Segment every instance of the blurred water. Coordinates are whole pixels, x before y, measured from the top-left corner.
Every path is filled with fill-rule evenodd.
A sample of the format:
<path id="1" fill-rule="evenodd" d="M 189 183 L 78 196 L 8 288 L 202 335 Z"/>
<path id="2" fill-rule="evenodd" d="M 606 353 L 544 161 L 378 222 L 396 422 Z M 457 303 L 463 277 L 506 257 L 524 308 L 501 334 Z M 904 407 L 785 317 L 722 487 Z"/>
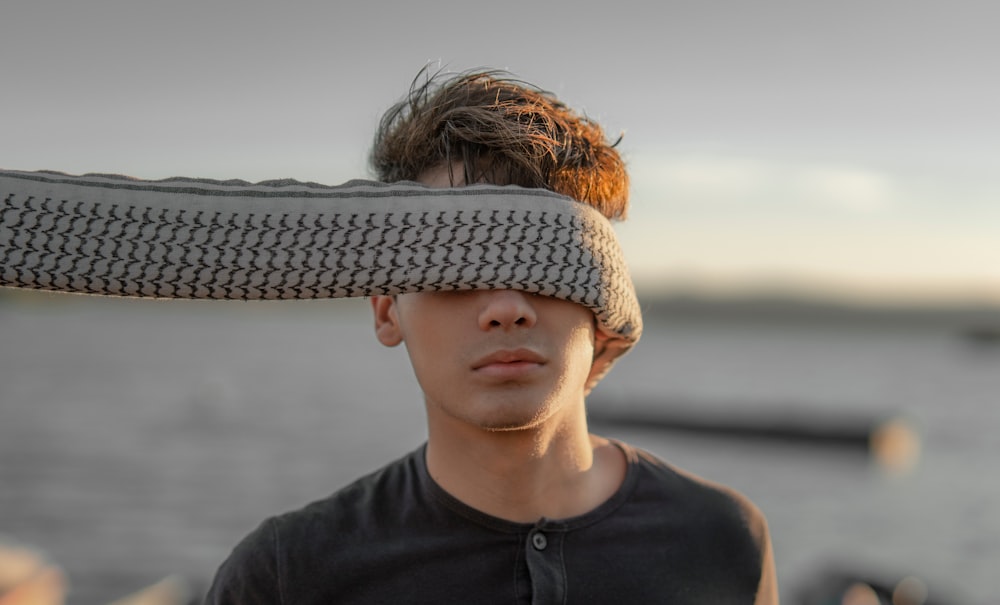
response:
<path id="1" fill-rule="evenodd" d="M 425 432 L 421 402 L 403 350 L 385 350 L 373 339 L 364 300 L 281 303 L 158 302 L 65 297 L 6 297 L 0 301 L 0 532 L 42 548 L 70 574 L 72 603 L 101 604 L 177 572 L 202 589 L 231 546 L 267 515 L 303 505 L 420 444 Z M 730 409 L 761 414 L 818 413 L 907 414 L 923 429 L 924 445 L 920 464 L 909 474 L 888 474 L 855 451 L 610 426 L 604 432 L 644 447 L 679 466 L 741 489 L 765 511 L 771 526 L 784 602 L 794 603 L 797 590 L 829 566 L 844 566 L 895 581 L 909 573 L 925 579 L 937 597 L 954 596 L 959 603 L 994 603 L 1000 562 L 1000 486 L 994 470 L 1000 460 L 994 409 L 1000 392 L 1000 351 L 963 342 L 950 324 L 858 321 L 763 321 L 714 315 L 650 320 L 642 341 L 595 391 L 591 404 L 619 410 L 680 402 L 707 410 Z"/>

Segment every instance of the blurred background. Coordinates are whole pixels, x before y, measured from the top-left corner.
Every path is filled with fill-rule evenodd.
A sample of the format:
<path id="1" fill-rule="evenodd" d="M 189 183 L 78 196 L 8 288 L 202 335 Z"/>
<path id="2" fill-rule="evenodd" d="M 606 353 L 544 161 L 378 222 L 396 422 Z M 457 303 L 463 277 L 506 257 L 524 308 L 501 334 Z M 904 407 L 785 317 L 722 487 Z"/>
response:
<path id="1" fill-rule="evenodd" d="M 990 2 L 510 2 L 498 4 L 446 2 L 287 3 L 6 0 L 0 10 L 0 168 L 125 174 L 147 179 L 181 176 L 257 180 L 288 177 L 330 184 L 367 176 L 366 155 L 377 120 L 425 65 L 451 70 L 497 66 L 548 89 L 619 135 L 632 175 L 632 216 L 617 227 L 644 305 L 647 327 L 642 341 L 596 390 L 589 402 L 596 430 L 642 445 L 674 464 L 745 491 L 769 516 L 785 603 L 819 603 L 830 594 L 880 601 L 901 583 L 924 602 L 995 603 L 1000 551 L 1000 447 L 995 440 L 1000 372 L 1000 42 L 994 31 L 1000 9 Z M 0 291 L 0 537 L 38 550 L 63 571 L 69 603 L 107 603 L 169 577 L 176 592 L 196 599 L 231 546 L 266 516 L 305 504 L 415 447 L 425 438 L 421 403 L 403 351 L 383 349 L 373 340 L 364 301 L 260 303 L 157 302 L 30 294 Z"/>

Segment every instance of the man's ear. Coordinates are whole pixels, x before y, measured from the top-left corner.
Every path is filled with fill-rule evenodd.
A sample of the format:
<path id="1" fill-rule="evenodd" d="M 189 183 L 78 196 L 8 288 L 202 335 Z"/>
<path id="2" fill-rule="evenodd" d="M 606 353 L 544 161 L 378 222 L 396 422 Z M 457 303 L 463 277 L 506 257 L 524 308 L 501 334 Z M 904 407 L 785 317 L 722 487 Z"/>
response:
<path id="1" fill-rule="evenodd" d="M 371 296 L 371 303 L 374 316 L 376 336 L 380 343 L 388 347 L 398 346 L 403 340 L 399 322 L 395 298 L 391 296 Z"/>
<path id="2" fill-rule="evenodd" d="M 594 333 L 594 356 L 590 373 L 589 373 L 585 387 L 585 394 L 587 396 L 603 375 L 607 372 L 608 366 L 608 360 L 604 357 L 608 350 L 609 344 L 613 339 L 608 333 L 603 330 L 595 318 Z"/>

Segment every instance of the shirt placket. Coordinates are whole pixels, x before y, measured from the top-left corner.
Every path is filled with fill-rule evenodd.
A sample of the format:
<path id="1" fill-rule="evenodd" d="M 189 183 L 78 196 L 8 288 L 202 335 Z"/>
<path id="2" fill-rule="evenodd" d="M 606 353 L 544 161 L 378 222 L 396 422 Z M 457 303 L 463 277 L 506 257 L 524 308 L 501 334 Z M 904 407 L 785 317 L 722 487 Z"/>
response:
<path id="1" fill-rule="evenodd" d="M 543 519 L 528 533 L 525 545 L 525 556 L 532 588 L 532 605 L 564 604 L 566 592 L 566 579 L 563 561 L 563 543 L 564 533 Z"/>

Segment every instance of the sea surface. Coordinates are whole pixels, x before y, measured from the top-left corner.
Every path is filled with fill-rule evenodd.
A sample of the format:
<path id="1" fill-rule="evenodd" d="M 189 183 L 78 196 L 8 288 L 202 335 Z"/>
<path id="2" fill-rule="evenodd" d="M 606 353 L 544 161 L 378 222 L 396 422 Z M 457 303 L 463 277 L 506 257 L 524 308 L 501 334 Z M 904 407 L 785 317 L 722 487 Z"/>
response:
<path id="1" fill-rule="evenodd" d="M 174 574 L 198 597 L 234 544 L 267 516 L 304 505 L 418 446 L 426 438 L 422 404 L 403 349 L 385 349 L 374 340 L 364 300 L 262 303 L 125 300 L 63 295 L 24 295 L 0 292 L 0 535 L 40 548 L 70 579 L 69 604 L 102 605 Z M 900 419 L 920 437 L 919 455 L 900 466 L 881 464 L 862 443 L 751 437 L 738 434 L 595 422 L 594 430 L 644 447 L 675 465 L 743 491 L 766 513 L 770 526 L 784 603 L 801 603 L 803 593 L 835 571 L 893 583 L 910 576 L 920 579 L 939 603 L 1000 604 L 1000 415 L 1000 343 L 966 337 L 967 317 L 879 313 L 808 313 L 650 305 L 644 337 L 589 398 L 594 417 L 678 417 L 808 427 L 817 435 L 840 425 L 863 429 L 884 419 Z"/>

